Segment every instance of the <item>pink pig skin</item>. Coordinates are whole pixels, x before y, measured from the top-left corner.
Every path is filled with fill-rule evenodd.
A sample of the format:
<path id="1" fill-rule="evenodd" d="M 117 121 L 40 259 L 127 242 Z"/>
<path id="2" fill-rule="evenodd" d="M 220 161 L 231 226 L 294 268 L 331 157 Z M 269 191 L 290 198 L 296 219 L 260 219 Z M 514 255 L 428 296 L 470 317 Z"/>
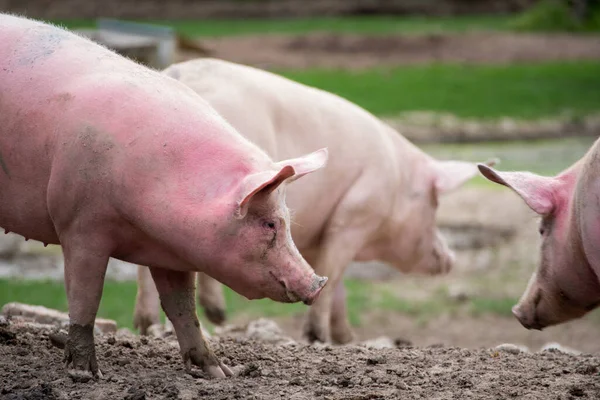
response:
<path id="1" fill-rule="evenodd" d="M 324 149 L 303 157 L 275 163 L 261 150 L 243 138 L 196 93 L 175 80 L 137 64 L 72 33 L 36 21 L 0 14 L 0 227 L 43 242 L 62 245 L 65 259 L 65 280 L 71 322 L 65 360 L 73 366 L 72 374 L 100 374 L 95 357 L 92 327 L 99 304 L 108 258 L 113 257 L 150 267 L 165 312 L 174 325 L 186 366 L 199 365 L 211 376 L 220 377 L 232 374 L 226 366 L 219 362 L 201 334 L 194 306 L 194 271 L 202 271 L 249 298 L 268 297 L 277 301 L 313 303 L 327 279 L 316 276 L 291 241 L 289 214 L 284 201 L 284 185 L 323 166 L 328 156 Z"/>
<path id="2" fill-rule="evenodd" d="M 347 266 L 353 261 L 381 260 L 405 272 L 418 272 L 430 274 L 447 273 L 452 267 L 453 255 L 436 228 L 435 217 L 438 202 L 443 194 L 457 188 L 478 173 L 475 163 L 436 160 L 424 153 L 387 125 L 360 107 L 332 94 L 294 82 L 266 71 L 216 59 L 198 59 L 173 65 L 164 72 L 189 86 L 203 97 L 242 134 L 266 151 L 274 159 L 294 157 L 315 146 L 330 149 L 330 159 L 324 170 L 291 187 L 286 198 L 294 213 L 292 235 L 299 249 L 317 273 L 328 277 L 330 282 L 310 309 L 305 334 L 308 339 L 344 343 L 351 341 L 353 336 L 348 320 L 342 277 Z M 223 293 L 213 279 L 198 273 L 199 300 L 211 321 L 219 323 L 225 319 Z M 141 278 L 134 320 L 142 332 L 150 324 L 159 322 L 158 309 L 152 306 L 151 290 L 143 285 L 147 281 Z"/>
<path id="3" fill-rule="evenodd" d="M 555 177 L 544 177 L 526 172 L 501 172 L 480 164 L 479 169 L 486 178 L 510 188 L 520 195 L 530 208 L 541 216 L 540 231 L 542 238 L 540 263 L 519 303 L 513 309 L 513 314 L 526 329 L 541 329 L 581 317 L 598 306 L 600 302 L 600 140 L 597 140 L 585 156 L 571 167 Z"/>

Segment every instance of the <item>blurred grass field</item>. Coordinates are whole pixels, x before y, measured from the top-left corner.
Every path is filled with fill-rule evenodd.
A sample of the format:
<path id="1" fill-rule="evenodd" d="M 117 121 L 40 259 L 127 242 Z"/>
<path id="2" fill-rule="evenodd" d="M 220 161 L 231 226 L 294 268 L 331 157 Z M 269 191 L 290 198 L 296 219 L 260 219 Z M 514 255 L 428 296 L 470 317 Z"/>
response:
<path id="1" fill-rule="evenodd" d="M 458 32 L 490 30 L 505 30 L 511 28 L 511 17 L 501 16 L 468 16 L 437 18 L 390 16 L 367 16 L 363 17 L 332 17 L 281 19 L 221 19 L 180 21 L 155 20 L 137 21 L 170 26 L 181 35 L 192 37 L 216 37 L 255 34 L 303 34 L 315 32 L 324 32 L 366 34 L 389 34 L 393 33 L 412 34 L 424 34 L 444 32 Z M 71 29 L 93 27 L 96 22 L 89 20 L 55 20 L 53 22 Z"/>
<path id="2" fill-rule="evenodd" d="M 437 316 L 443 313 L 461 310 L 476 315 L 483 313 L 491 313 L 504 316 L 510 314 L 510 308 L 515 302 L 516 298 L 472 298 L 466 303 L 449 303 L 447 293 L 442 289 L 435 290 L 429 298 L 418 300 L 410 299 L 397 294 L 393 286 L 353 279 L 346 279 L 347 297 L 350 322 L 355 326 L 361 325 L 361 315 L 368 311 L 385 310 L 418 318 L 424 322 L 429 318 Z M 10 302 L 20 302 L 37 305 L 41 305 L 67 312 L 66 292 L 62 282 L 46 280 L 23 280 L 2 278 L 0 282 L 0 306 Z M 119 326 L 133 329 L 132 325 L 136 291 L 136 283 L 106 280 L 103 295 L 97 317 L 107 318 L 116 320 Z M 246 318 L 264 317 L 269 318 L 284 317 L 302 314 L 309 308 L 300 303 L 291 304 L 277 303 L 266 299 L 249 301 L 224 286 L 228 315 L 230 319 L 242 316 Z M 198 315 L 207 328 L 211 327 L 200 310 Z"/>
<path id="3" fill-rule="evenodd" d="M 600 61 L 583 62 L 579 61 L 521 65 L 494 66 L 438 65 L 420 66 L 406 66 L 357 72 L 324 70 L 277 71 L 288 78 L 335 93 L 380 116 L 388 116 L 407 111 L 419 111 L 448 112 L 464 118 L 496 119 L 506 116 L 514 118 L 531 119 L 557 115 L 566 112 L 576 115 L 582 115 L 600 111 Z"/>
<path id="4" fill-rule="evenodd" d="M 303 70 L 278 70 L 277 72 L 291 79 L 341 95 L 379 116 L 392 116 L 401 112 L 422 110 L 452 113 L 460 117 L 494 119 L 506 116 L 525 119 L 532 119 L 568 113 L 578 116 L 600 111 L 600 55 L 598 61 L 556 62 L 516 65 L 457 65 L 436 64 L 424 66 L 401 66 L 360 71 L 311 69 Z M 329 32 L 363 34 L 424 34 L 494 30 L 514 30 L 514 21 L 521 21 L 513 16 L 472 16 L 433 18 L 389 16 L 385 17 L 341 17 L 298 19 L 262 19 L 183 21 L 145 21 L 152 23 L 171 26 L 181 34 L 193 37 L 208 37 L 256 34 L 299 34 L 319 32 Z M 94 22 L 88 20 L 55 21 L 70 29 L 94 26 Z"/>

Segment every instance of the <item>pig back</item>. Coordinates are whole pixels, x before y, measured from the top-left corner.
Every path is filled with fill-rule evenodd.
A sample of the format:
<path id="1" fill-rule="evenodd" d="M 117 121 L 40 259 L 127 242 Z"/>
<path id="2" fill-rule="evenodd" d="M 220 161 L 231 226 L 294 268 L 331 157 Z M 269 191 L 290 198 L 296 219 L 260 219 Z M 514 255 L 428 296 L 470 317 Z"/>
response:
<path id="1" fill-rule="evenodd" d="M 370 186 L 364 188 L 364 192 L 369 192 L 387 207 L 393 196 L 382 193 L 397 186 L 397 163 L 394 140 L 389 133 L 389 128 L 363 109 L 333 94 L 301 84 L 265 71 L 216 59 L 198 59 L 170 66 L 165 73 L 189 86 L 198 93 L 244 136 L 263 149 L 276 161 L 297 157 L 322 147 L 329 148 L 329 160 L 325 169 L 302 179 L 288 186 L 286 200 L 293 214 L 293 220 L 298 222 L 292 225 L 294 240 L 300 249 L 305 249 L 314 243 L 343 197 L 360 179 L 362 185 L 367 180 L 360 177 L 371 175 Z"/>

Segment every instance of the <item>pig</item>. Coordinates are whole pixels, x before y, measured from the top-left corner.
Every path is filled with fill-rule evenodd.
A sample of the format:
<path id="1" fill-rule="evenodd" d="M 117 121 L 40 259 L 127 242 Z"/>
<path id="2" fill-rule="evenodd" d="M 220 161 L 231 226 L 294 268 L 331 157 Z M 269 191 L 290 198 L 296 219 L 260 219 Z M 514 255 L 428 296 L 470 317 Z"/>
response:
<path id="1" fill-rule="evenodd" d="M 326 167 L 288 190 L 287 200 L 293 212 L 292 236 L 302 254 L 318 274 L 328 277 L 330 282 L 308 311 L 308 318 L 303 334 L 308 340 L 343 344 L 354 340 L 348 321 L 342 276 L 349 262 L 377 260 L 386 262 L 404 272 L 414 271 L 431 274 L 445 273 L 450 271 L 454 256 L 435 227 L 435 214 L 440 196 L 457 188 L 478 173 L 475 163 L 456 161 L 438 161 L 427 155 L 389 126 L 360 107 L 336 95 L 292 81 L 269 72 L 217 59 L 205 58 L 172 65 L 162 72 L 189 86 L 204 98 L 241 133 L 276 159 L 297 155 L 315 146 L 327 147 L 331 154 Z M 159 316 L 145 268 L 138 269 L 138 293 L 134 316 L 134 324 L 144 333 L 150 324 L 159 323 Z M 211 322 L 222 323 L 225 318 L 225 302 L 219 285 L 206 274 L 198 274 L 199 301 Z"/>
<path id="2" fill-rule="evenodd" d="M 42 242 L 62 245 L 70 323 L 64 358 L 72 376 L 100 377 L 92 331 L 101 296 L 109 256 L 147 267 L 158 290 L 162 307 L 174 327 L 186 370 L 198 365 L 211 377 L 231 376 L 231 370 L 217 358 L 202 335 L 195 307 L 195 272 L 201 271 L 250 299 L 267 297 L 276 301 L 313 303 L 328 279 L 316 275 L 292 242 L 285 192 L 289 183 L 324 166 L 328 156 L 327 149 L 319 149 L 305 156 L 275 163 L 266 153 L 239 134 L 199 94 L 165 74 L 148 69 L 74 33 L 30 19 L 0 13 L 0 227 Z"/>
<path id="3" fill-rule="evenodd" d="M 518 321 L 527 329 L 541 330 L 546 327 L 563 323 L 580 317 L 600 306 L 600 139 L 596 141 L 585 156 L 566 170 L 554 177 L 541 176 L 528 172 L 501 172 L 484 165 L 479 165 L 479 169 L 483 176 L 491 181 L 512 189 L 536 213 L 540 215 L 539 232 L 541 239 L 541 251 L 540 262 L 519 302 L 513 307 L 512 312 Z"/>

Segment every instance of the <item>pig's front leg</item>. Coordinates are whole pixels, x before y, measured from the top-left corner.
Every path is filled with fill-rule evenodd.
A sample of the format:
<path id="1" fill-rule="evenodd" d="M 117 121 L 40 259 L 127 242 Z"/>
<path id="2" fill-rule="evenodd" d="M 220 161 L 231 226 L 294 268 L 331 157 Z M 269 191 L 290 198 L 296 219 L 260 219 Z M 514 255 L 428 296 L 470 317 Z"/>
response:
<path id="1" fill-rule="evenodd" d="M 207 318 L 213 323 L 220 326 L 226 320 L 225 307 L 225 299 L 223 294 L 222 285 L 215 279 L 201 272 L 197 272 L 197 290 L 198 302 L 202 307 Z"/>
<path id="2" fill-rule="evenodd" d="M 336 287 L 334 292 L 331 310 L 331 338 L 333 343 L 338 344 L 346 344 L 351 342 L 354 338 L 349 322 L 347 312 L 346 293 L 343 280 L 341 278 Z"/>
<path id="3" fill-rule="evenodd" d="M 78 236 L 75 240 L 64 240 L 62 244 L 65 262 L 64 272 L 68 303 L 70 322 L 68 337 L 65 347 L 65 361 L 67 367 L 72 366 L 68 371 L 73 378 L 103 377 L 98 367 L 93 336 L 95 319 L 102 294 L 104 279 L 110 252 L 107 246 L 102 245 L 103 238 Z M 88 244 L 94 244 L 93 248 Z"/>
<path id="4" fill-rule="evenodd" d="M 150 326 L 154 324 L 160 324 L 160 302 L 158 293 L 149 268 L 144 266 L 138 266 L 137 281 L 137 293 L 134 314 L 134 328 L 139 329 L 140 335 L 146 335 Z"/>
<path id="5" fill-rule="evenodd" d="M 173 325 L 179 344 L 186 370 L 191 371 L 191 364 L 199 366 L 211 377 L 220 378 L 233 375 L 230 369 L 218 359 L 202 334 L 196 312 L 194 297 L 194 273 L 175 271 L 158 268 L 150 268 L 152 275 L 160 296 L 161 304 L 167 316 Z"/>
<path id="6" fill-rule="evenodd" d="M 306 339 L 311 342 L 317 341 L 328 342 L 332 332 L 330 322 L 335 321 L 335 342 L 341 344 L 340 340 L 346 343 L 352 340 L 352 333 L 346 320 L 345 309 L 345 300 L 342 292 L 341 302 L 343 307 L 337 304 L 336 311 L 342 310 L 345 314 L 333 316 L 332 311 L 336 291 L 339 285 L 343 285 L 342 278 L 346 267 L 353 260 L 355 253 L 353 249 L 360 248 L 362 243 L 359 236 L 355 235 L 349 230 L 326 241 L 319 254 L 312 266 L 317 274 L 329 278 L 329 283 L 321 292 L 319 297 L 309 310 L 308 317 L 304 332 Z"/>

